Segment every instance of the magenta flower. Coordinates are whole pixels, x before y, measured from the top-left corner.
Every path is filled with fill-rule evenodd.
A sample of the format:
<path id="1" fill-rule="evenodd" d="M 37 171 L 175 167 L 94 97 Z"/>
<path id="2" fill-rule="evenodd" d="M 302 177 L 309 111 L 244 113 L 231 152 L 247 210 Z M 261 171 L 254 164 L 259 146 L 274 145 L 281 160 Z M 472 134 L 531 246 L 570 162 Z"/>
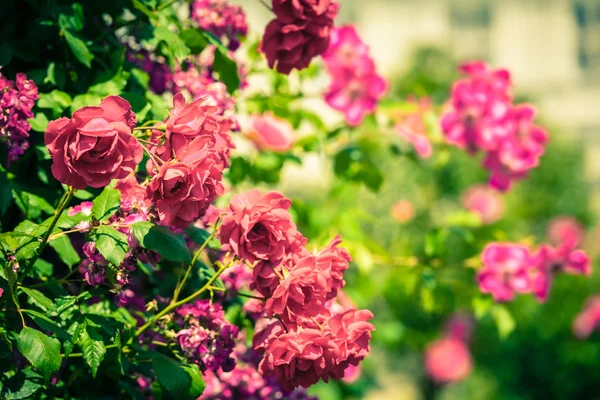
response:
<path id="1" fill-rule="evenodd" d="M 335 27 L 331 33 L 329 48 L 322 56 L 325 62 L 326 67 L 334 74 L 338 71 L 350 69 L 363 70 L 367 70 L 371 67 L 370 62 L 369 49 L 368 45 L 361 40 L 357 33 L 356 28 L 352 25 L 343 25 L 345 26 Z"/>
<path id="2" fill-rule="evenodd" d="M 191 16 L 198 24 L 200 28 L 213 34 L 222 40 L 225 39 L 225 43 L 230 50 L 235 50 L 240 46 L 239 38 L 247 36 L 248 28 L 245 15 L 241 7 L 228 4 L 227 0 L 196 0 L 192 3 L 191 10 Z"/>
<path id="3" fill-rule="evenodd" d="M 483 293 L 488 293 L 492 295 L 496 301 L 511 301 L 514 297 L 515 293 L 530 293 L 532 289 L 528 273 L 528 268 L 532 263 L 530 251 L 525 247 L 520 245 L 508 243 L 491 243 L 486 246 L 482 255 L 483 267 L 477 274 L 477 278 L 480 289 Z"/>
<path id="4" fill-rule="evenodd" d="M 335 76 L 325 96 L 326 103 L 333 108 L 344 113 L 346 121 L 350 126 L 357 126 L 362 122 L 366 115 L 374 111 L 379 100 L 383 97 L 387 90 L 387 83 L 385 79 L 376 73 L 372 63 L 371 68 L 361 71 L 349 71 Z"/>
<path id="5" fill-rule="evenodd" d="M 492 70 L 484 62 L 472 62 L 461 65 L 460 70 L 468 75 L 468 77 L 455 83 L 452 90 L 452 94 L 448 110 L 442 117 L 441 123 L 443 132 L 448 142 L 471 153 L 475 153 L 479 149 L 493 150 L 497 146 L 499 138 L 503 136 L 505 132 L 502 122 L 508 112 L 512 98 L 509 92 L 510 86 L 510 73 L 505 69 Z"/>
<path id="6" fill-rule="evenodd" d="M 33 80 L 28 80 L 26 75 L 22 73 L 18 73 L 14 81 L 8 79 L 0 73 L 0 142 L 5 144 L 7 151 L 7 165 L 16 160 L 29 146 L 29 133 L 31 126 L 26 120 L 35 116 L 31 111 L 35 102 L 39 97 L 38 89 Z"/>

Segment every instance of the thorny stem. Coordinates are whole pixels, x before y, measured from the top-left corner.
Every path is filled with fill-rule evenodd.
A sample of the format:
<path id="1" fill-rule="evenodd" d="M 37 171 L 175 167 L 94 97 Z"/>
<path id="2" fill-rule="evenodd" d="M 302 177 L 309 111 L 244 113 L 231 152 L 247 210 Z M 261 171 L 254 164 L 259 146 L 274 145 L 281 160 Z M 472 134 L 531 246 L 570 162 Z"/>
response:
<path id="1" fill-rule="evenodd" d="M 194 255 L 187 269 L 182 281 L 177 285 L 171 303 L 172 304 L 176 302 L 180 294 L 180 293 L 188 279 L 192 269 L 199 256 L 209 243 L 215 236 L 217 232 L 220 221 L 220 216 L 214 225 L 214 229 L 212 233 L 204 242 Z"/>
<path id="2" fill-rule="evenodd" d="M 53 230 L 62 214 L 72 198 L 75 192 L 75 188 L 69 186 L 69 190 L 62 196 L 57 209 L 56 209 L 54 217 L 49 226 L 41 242 L 40 246 L 38 250 L 33 258 L 24 270 L 21 276 L 25 278 L 43 251 L 45 247 L 48 243 Z"/>

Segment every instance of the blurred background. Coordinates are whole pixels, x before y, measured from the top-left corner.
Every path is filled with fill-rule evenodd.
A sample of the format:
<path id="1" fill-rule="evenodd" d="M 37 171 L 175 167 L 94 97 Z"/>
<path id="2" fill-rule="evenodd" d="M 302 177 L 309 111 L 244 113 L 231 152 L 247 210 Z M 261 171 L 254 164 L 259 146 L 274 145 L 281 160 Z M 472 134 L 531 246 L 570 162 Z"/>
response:
<path id="1" fill-rule="evenodd" d="M 540 166 L 501 199 L 505 207 L 500 221 L 481 225 L 465 214 L 460 199 L 469 187 L 487 181 L 479 160 L 451 147 L 440 149 L 431 160 L 394 156 L 376 149 L 381 134 L 375 124 L 364 124 L 351 140 L 377 162 L 383 182 L 378 192 L 340 180 L 332 165 L 318 153 L 305 155 L 303 167 L 286 165 L 278 187 L 294 200 L 294 211 L 301 230 L 316 245 L 326 243 L 336 233 L 341 233 L 355 261 L 349 274 L 347 292 L 358 306 L 372 309 L 376 317 L 372 356 L 366 361 L 360 378 L 354 383 L 319 385 L 315 391 L 324 399 L 361 398 L 380 399 L 600 399 L 600 339 L 596 333 L 586 340 L 574 338 L 572 324 L 589 296 L 600 292 L 596 262 L 592 277 L 562 276 L 555 282 L 549 302 L 540 305 L 530 296 L 519 296 L 515 301 L 500 306 L 478 291 L 474 278 L 481 249 L 491 241 L 523 242 L 532 245 L 547 241 L 549 223 L 562 215 L 577 221 L 586 232 L 585 249 L 594 261 L 598 254 L 596 223 L 600 205 L 600 0 L 342 0 L 338 24 L 353 23 L 370 48 L 379 70 L 390 82 L 389 98 L 399 103 L 410 97 L 426 97 L 439 107 L 447 100 L 460 62 L 476 59 L 487 60 L 494 68 L 507 68 L 512 74 L 517 100 L 533 103 L 539 111 L 537 121 L 548 130 L 552 139 Z M 434 384 L 424 373 L 423 353 L 430 344 L 442 337 L 446 320 L 462 310 L 472 318 L 473 339 L 470 346 L 473 368 L 467 379 L 448 385 Z M 272 15 L 258 0 L 235 0 L 247 12 L 250 29 L 256 41 Z"/>

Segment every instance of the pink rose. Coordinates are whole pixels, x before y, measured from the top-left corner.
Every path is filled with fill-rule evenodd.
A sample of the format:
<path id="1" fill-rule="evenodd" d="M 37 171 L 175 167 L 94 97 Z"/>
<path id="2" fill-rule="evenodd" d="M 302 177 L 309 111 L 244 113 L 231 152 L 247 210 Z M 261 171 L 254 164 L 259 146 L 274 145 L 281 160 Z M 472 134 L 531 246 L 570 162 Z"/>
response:
<path id="1" fill-rule="evenodd" d="M 251 117 L 251 124 L 249 132 L 247 134 L 248 138 L 253 141 L 258 148 L 262 150 L 266 150 L 276 152 L 286 152 L 291 149 L 294 144 L 295 137 L 293 128 L 289 122 L 285 120 L 277 118 L 271 114 L 265 114 L 261 116 L 256 115 Z"/>
<path id="2" fill-rule="evenodd" d="M 504 209 L 504 204 L 503 199 L 499 192 L 492 188 L 486 185 L 476 185 L 467 189 L 463 195 L 461 200 L 464 208 L 478 215 L 480 217 L 482 224 L 490 224 L 499 220 L 502 216 Z"/>
<path id="3" fill-rule="evenodd" d="M 199 137 L 188 146 L 181 154 L 184 158 L 180 161 L 172 162 L 161 165 L 157 173 L 148 186 L 146 195 L 156 206 L 161 223 L 174 226 L 180 228 L 184 228 L 204 214 L 211 202 L 223 192 L 221 166 L 213 159 L 209 157 L 209 148 L 204 145 L 203 138 Z"/>
<path id="4" fill-rule="evenodd" d="M 286 322 L 295 323 L 301 317 L 309 317 L 318 315 L 325 306 L 330 289 L 327 277 L 316 265 L 316 257 L 311 254 L 298 261 L 289 274 L 279 285 L 271 297 L 265 302 L 265 309 L 268 316 L 279 315 Z"/>
<path id="5" fill-rule="evenodd" d="M 375 326 L 368 321 L 375 317 L 369 310 L 362 310 L 351 309 L 335 315 L 329 319 L 328 326 L 332 333 L 332 337 L 338 348 L 336 363 L 341 367 L 334 369 L 330 375 L 335 379 L 342 379 L 344 376 L 344 370 L 350 365 L 355 366 L 369 354 L 370 348 L 371 332 L 375 330 Z"/>
<path id="6" fill-rule="evenodd" d="M 222 164 L 223 168 L 227 167 L 230 149 L 234 147 L 229 134 L 231 123 L 220 119 L 217 113 L 217 108 L 209 104 L 209 100 L 206 96 L 201 97 L 187 105 L 184 94 L 179 93 L 174 96 L 172 112 L 166 120 L 166 133 L 156 130 L 154 131 L 150 141 L 157 144 L 152 150 L 164 161 L 168 161 L 175 156 L 182 160 L 180 152 L 187 148 L 190 143 L 199 137 L 203 138 L 204 143 L 209 144 L 211 148 L 210 157 L 214 158 Z"/>
<path id="7" fill-rule="evenodd" d="M 430 345 L 425 352 L 424 363 L 427 374 L 430 378 L 439 383 L 448 383 L 462 380 L 470 375 L 472 368 L 472 363 L 471 356 L 467 347 L 463 341 L 453 338 L 445 338 L 437 341 Z"/>
<path id="8" fill-rule="evenodd" d="M 290 391 L 299 386 L 307 388 L 322 379 L 327 382 L 329 378 L 328 375 L 334 355 L 338 350 L 330 335 L 326 332 L 316 329 L 309 328 L 295 332 L 283 333 L 270 342 L 266 349 L 266 353 L 259 365 L 259 371 L 264 376 L 274 374 L 284 389 Z"/>
<path id="9" fill-rule="evenodd" d="M 343 242 L 339 234 L 331 242 L 331 243 L 318 253 L 315 255 L 315 263 L 318 270 L 326 277 L 329 290 L 327 294 L 327 299 L 334 299 L 337 295 L 337 291 L 345 286 L 345 281 L 343 278 L 344 271 L 348 268 L 351 257 L 347 250 L 346 250 L 337 246 Z"/>
<path id="10" fill-rule="evenodd" d="M 220 238 L 224 251 L 232 251 L 241 258 L 250 262 L 262 260 L 268 260 L 275 263 L 281 260 L 287 254 L 304 245 L 306 241 L 298 231 L 288 212 L 291 205 L 291 201 L 278 192 L 268 192 L 263 195 L 259 190 L 253 189 L 243 194 L 237 195 L 231 199 L 229 212 L 225 213 L 222 218 L 222 224 L 220 228 Z"/>
<path id="11" fill-rule="evenodd" d="M 131 110 L 130 104 L 122 98 L 117 96 L 109 96 L 104 99 L 99 107 L 85 107 L 75 112 L 72 118 L 60 118 L 49 123 L 45 135 L 45 143 L 53 160 L 52 171 L 55 178 L 64 184 L 72 186 L 77 189 L 84 189 L 88 186 L 99 188 L 108 185 L 111 180 L 124 178 L 133 172 L 142 159 L 143 150 L 140 144 L 131 134 L 132 130 L 136 123 L 135 115 Z"/>
<path id="12" fill-rule="evenodd" d="M 253 267 L 253 278 L 250 284 L 250 289 L 258 291 L 262 295 L 266 297 L 271 297 L 279 285 L 281 279 L 284 275 L 284 268 L 287 274 L 296 264 L 300 259 L 311 254 L 305 248 L 299 248 L 297 251 L 287 254 L 282 260 L 275 263 L 267 260 L 260 261 Z"/>

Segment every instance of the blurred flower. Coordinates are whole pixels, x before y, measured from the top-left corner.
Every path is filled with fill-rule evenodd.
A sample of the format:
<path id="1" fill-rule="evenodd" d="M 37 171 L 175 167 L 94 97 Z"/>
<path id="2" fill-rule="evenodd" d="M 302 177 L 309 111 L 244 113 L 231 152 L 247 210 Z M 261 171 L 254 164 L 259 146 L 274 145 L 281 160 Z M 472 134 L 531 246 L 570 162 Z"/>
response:
<path id="1" fill-rule="evenodd" d="M 343 71 L 349 69 L 365 70 L 370 68 L 369 46 L 362 41 L 358 35 L 356 28 L 352 25 L 345 25 L 343 26 L 335 27 L 332 32 L 329 46 L 323 57 L 326 66 L 333 75 L 339 71 Z"/>
<path id="2" fill-rule="evenodd" d="M 410 201 L 406 200 L 400 200 L 393 204 L 391 211 L 392 215 L 397 222 L 404 223 L 410 222 L 415 216 L 415 211 L 414 207 Z"/>
<path id="3" fill-rule="evenodd" d="M 547 230 L 547 235 L 551 244 L 556 245 L 565 245 L 575 247 L 582 244 L 585 232 L 583 227 L 575 218 L 567 216 L 559 216 L 552 219 L 549 224 Z"/>
<path id="4" fill-rule="evenodd" d="M 514 297 L 515 293 L 530 293 L 532 289 L 528 274 L 527 268 L 531 265 L 531 255 L 529 251 L 526 247 L 520 245 L 509 243 L 491 243 L 486 246 L 482 255 L 483 268 L 478 271 L 477 278 L 480 290 L 484 293 L 488 293 L 492 295 L 496 301 L 511 301 Z"/>
<path id="5" fill-rule="evenodd" d="M 394 131 L 406 140 L 412 144 L 419 157 L 426 159 L 431 157 L 433 150 L 426 128 L 424 118 L 425 113 L 432 109 L 428 99 L 423 99 L 418 102 L 411 102 L 417 109 L 413 111 L 397 113 L 394 117 L 395 121 Z"/>
<path id="6" fill-rule="evenodd" d="M 431 344 L 425 351 L 424 360 L 425 370 L 428 376 L 436 382 L 441 384 L 454 382 L 462 380 L 470 375 L 472 368 L 472 362 L 470 353 L 466 344 L 460 339 L 449 337 L 445 337 Z"/>
<path id="7" fill-rule="evenodd" d="M 195 0 L 191 6 L 191 18 L 196 21 L 201 29 L 209 32 L 224 41 L 225 45 L 231 50 L 235 50 L 240 46 L 239 38 L 247 35 L 248 29 L 246 21 L 246 17 L 241 7 L 228 4 L 227 0 Z"/>
<path id="8" fill-rule="evenodd" d="M 467 189 L 462 196 L 462 203 L 465 209 L 475 213 L 480 216 L 482 223 L 489 224 L 496 222 L 501 218 L 504 210 L 504 204 L 502 196 L 495 190 L 485 185 L 476 185 Z"/>
<path id="9" fill-rule="evenodd" d="M 532 123 L 536 110 L 528 104 L 513 105 L 510 90 L 510 73 L 503 69 L 494 70 L 482 62 L 470 62 L 459 67 L 468 77 L 454 83 L 451 100 L 441 119 L 441 127 L 447 142 L 474 154 L 481 150 L 487 154 L 482 165 L 490 171 L 490 185 L 502 191 L 508 190 L 514 181 L 524 178 L 528 171 L 538 166 L 540 157 L 544 154 L 547 138 L 546 130 Z"/>
<path id="10" fill-rule="evenodd" d="M 351 126 L 356 126 L 360 124 L 366 116 L 374 111 L 379 100 L 384 95 L 387 90 L 387 83 L 385 79 L 379 75 L 373 70 L 358 75 L 350 74 L 342 74 L 335 77 L 325 95 L 325 100 L 331 107 L 344 113 L 347 123 Z"/>
<path id="11" fill-rule="evenodd" d="M 445 336 L 448 337 L 458 339 L 466 343 L 470 342 L 473 332 L 473 319 L 470 315 L 461 312 L 457 312 L 450 317 L 446 322 L 445 327 Z"/>
<path id="12" fill-rule="evenodd" d="M 246 134 L 249 139 L 252 140 L 259 149 L 277 152 L 286 152 L 293 147 L 295 140 L 294 130 L 290 123 L 286 120 L 275 117 L 273 114 L 268 113 L 261 115 L 255 115 L 250 117 L 250 125 Z"/>
<path id="13" fill-rule="evenodd" d="M 589 337 L 595 329 L 600 328 L 600 296 L 596 295 L 589 298 L 588 299 L 582 311 L 578 314 L 573 322 L 573 332 L 576 337 L 580 339 L 585 339 Z"/>

